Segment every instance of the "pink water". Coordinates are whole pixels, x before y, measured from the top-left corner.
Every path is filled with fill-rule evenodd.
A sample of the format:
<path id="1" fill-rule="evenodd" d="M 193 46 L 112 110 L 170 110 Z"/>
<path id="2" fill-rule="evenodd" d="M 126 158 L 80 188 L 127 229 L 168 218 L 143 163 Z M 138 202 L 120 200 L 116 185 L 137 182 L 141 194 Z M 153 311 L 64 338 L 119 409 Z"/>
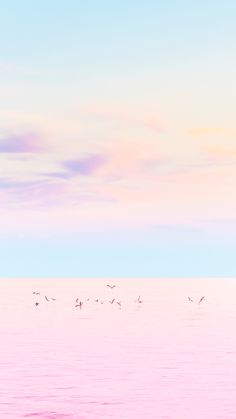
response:
<path id="1" fill-rule="evenodd" d="M 100 418 L 129 419 L 236 419 L 236 334 L 235 330 L 236 316 L 236 280 L 230 279 L 141 280 L 129 279 L 115 280 L 117 287 L 112 290 L 105 285 L 115 281 L 101 280 L 54 279 L 50 280 L 0 280 L 0 418 L 7 419 L 25 418 L 46 419 L 96 419 Z M 74 304 L 76 297 L 85 302 L 81 310 Z M 121 308 L 115 303 L 108 303 L 113 297 L 121 301 Z M 46 302 L 44 296 L 55 297 L 57 301 Z M 203 295 L 207 296 L 200 305 L 196 303 Z M 135 302 L 139 295 L 143 300 L 142 304 Z M 42 295 L 35 297 L 32 291 L 39 291 Z M 188 295 L 193 298 L 194 304 L 188 301 Z M 38 307 L 34 306 L 35 300 L 40 303 Z"/>

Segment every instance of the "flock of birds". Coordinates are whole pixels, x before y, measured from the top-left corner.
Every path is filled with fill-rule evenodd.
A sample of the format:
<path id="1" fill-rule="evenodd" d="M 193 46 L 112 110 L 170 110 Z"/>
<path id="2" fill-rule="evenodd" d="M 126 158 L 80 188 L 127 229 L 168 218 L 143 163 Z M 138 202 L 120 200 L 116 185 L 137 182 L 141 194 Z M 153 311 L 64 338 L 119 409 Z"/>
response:
<path id="1" fill-rule="evenodd" d="M 78 298 L 76 298 L 74 302 L 74 307 L 77 308 L 82 309 L 84 303 L 92 300 L 92 299 L 88 298 L 84 301 L 83 301 Z M 110 299 L 112 300 L 108 300 L 108 303 L 112 305 L 117 305 L 121 310 L 122 305 L 122 301 L 115 298 Z M 50 297 L 50 298 L 46 295 L 44 295 L 44 299 L 48 302 L 55 301 L 58 299 L 54 298 Z M 140 295 L 139 295 L 137 299 L 136 298 L 135 303 L 140 304 L 144 303 L 143 302 Z M 97 298 L 93 300 L 96 304 L 97 303 L 103 304 L 106 302 L 103 300 L 99 300 L 101 299 Z M 108 284 L 106 285 L 109 289 L 114 290 L 112 289 L 116 288 L 116 285 L 112 285 Z M 39 296 L 42 294 L 40 292 L 34 291 L 32 295 Z M 37 301 L 34 303 L 37 308 L 41 302 Z"/>
<path id="2" fill-rule="evenodd" d="M 84 301 L 83 301 L 78 298 L 76 298 L 74 302 L 74 307 L 77 308 L 82 309 L 83 305 L 85 301 L 87 302 L 92 300 L 88 298 Z M 112 300 L 108 300 L 108 303 L 112 305 L 117 305 L 121 310 L 122 305 L 121 301 L 115 298 L 110 299 Z M 48 296 L 44 295 L 44 298 L 47 302 L 56 301 L 56 298 L 52 297 L 49 298 Z M 143 301 L 140 295 L 139 295 L 137 299 L 136 298 L 135 303 L 140 304 L 144 303 L 143 302 Z M 103 304 L 106 302 L 97 298 L 93 300 L 93 301 L 98 304 L 98 303 Z M 113 283 L 113 285 L 108 284 L 105 286 L 112 290 L 117 287 Z M 205 296 L 202 296 L 198 302 L 197 300 L 197 304 L 199 305 L 205 300 Z M 41 294 L 40 292 L 35 291 L 34 290 L 33 295 L 38 296 L 42 295 Z M 188 300 L 190 303 L 194 303 L 194 300 L 190 297 L 188 295 Z M 40 303 L 39 301 L 36 301 L 34 306 L 38 307 Z"/>
<path id="3" fill-rule="evenodd" d="M 205 296 L 202 296 L 198 302 L 198 304 L 201 304 L 202 302 L 205 298 Z M 188 301 L 192 303 L 194 302 L 194 300 L 188 296 Z"/>

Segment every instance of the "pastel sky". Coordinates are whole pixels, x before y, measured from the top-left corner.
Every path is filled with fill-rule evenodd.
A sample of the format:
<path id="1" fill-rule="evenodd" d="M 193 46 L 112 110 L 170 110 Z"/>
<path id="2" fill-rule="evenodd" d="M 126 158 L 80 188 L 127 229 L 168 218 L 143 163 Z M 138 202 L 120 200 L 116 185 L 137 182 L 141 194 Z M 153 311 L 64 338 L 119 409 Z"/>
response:
<path id="1" fill-rule="evenodd" d="M 236 125 L 235 121 L 236 95 L 236 60 L 234 52 L 236 41 L 236 4 L 234 0 L 145 0 L 121 0 L 116 2 L 108 0 L 43 0 L 36 2 L 29 0 L 1 2 L 0 25 L 1 31 L 0 46 L 0 277 L 99 276 L 155 276 L 236 276 L 235 252 L 236 238 Z"/>

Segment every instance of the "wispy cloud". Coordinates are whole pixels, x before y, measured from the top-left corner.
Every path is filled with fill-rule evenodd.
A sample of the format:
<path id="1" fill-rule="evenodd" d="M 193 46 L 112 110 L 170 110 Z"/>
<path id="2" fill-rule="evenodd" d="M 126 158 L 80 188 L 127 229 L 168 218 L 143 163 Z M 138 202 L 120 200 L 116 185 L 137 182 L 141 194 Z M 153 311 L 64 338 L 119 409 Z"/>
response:
<path id="1" fill-rule="evenodd" d="M 215 160 L 216 161 L 227 161 L 234 159 L 235 162 L 236 154 L 236 148 L 220 146 L 212 145 L 207 145 L 204 147 L 204 151 L 206 155 L 210 158 Z"/>
<path id="2" fill-rule="evenodd" d="M 0 178 L 0 194 L 2 202 L 9 203 L 14 205 L 16 204 L 20 207 L 25 205 L 29 205 L 38 207 L 42 206 L 55 206 L 59 203 L 63 203 L 63 201 L 66 191 L 66 185 L 60 182 L 35 179 L 33 178 L 30 180 L 18 180 L 14 178 Z"/>
<path id="3" fill-rule="evenodd" d="M 65 180 L 69 179 L 73 177 L 73 174 L 67 171 L 56 171 L 52 172 L 44 172 L 40 173 L 40 176 L 43 176 L 49 178 L 53 178 Z"/>
<path id="4" fill-rule="evenodd" d="M 26 134 L 19 135 L 15 135 L 7 137 L 0 139 L 0 153 L 39 153 L 43 151 L 43 147 L 38 136 L 39 135 L 37 135 L 33 133 L 24 133 Z"/>
<path id="5" fill-rule="evenodd" d="M 182 224 L 184 223 L 168 224 L 164 223 L 162 224 L 158 224 L 150 227 L 155 230 L 154 231 L 162 233 L 181 234 L 186 234 L 190 233 L 190 234 L 194 233 L 198 233 L 202 232 L 203 228 L 199 224 L 195 225 L 192 223 L 188 223 Z"/>
<path id="6" fill-rule="evenodd" d="M 101 167 L 106 163 L 107 159 L 107 157 L 103 155 L 97 154 L 91 154 L 87 156 L 76 160 L 68 160 L 63 162 L 63 164 L 64 168 L 74 175 L 79 175 L 88 176 L 92 175 Z"/>
<path id="7" fill-rule="evenodd" d="M 163 122 L 160 117 L 160 116 L 151 110 L 149 112 L 146 110 L 138 110 L 122 107 L 111 106 L 99 104 L 100 105 L 91 105 L 85 106 L 79 110 L 81 114 L 90 118 L 93 118 L 107 122 L 122 124 L 126 126 L 143 127 L 159 132 L 163 132 L 164 126 Z"/>
<path id="8" fill-rule="evenodd" d="M 232 130 L 221 127 L 194 127 L 196 128 L 191 128 L 187 130 L 187 133 L 193 136 L 199 136 L 218 135 L 222 135 L 227 133 L 228 134 L 234 131 Z"/>
<path id="9" fill-rule="evenodd" d="M 0 60 L 0 71 L 8 74 L 11 73 L 15 73 L 25 76 L 38 76 L 42 74 L 42 68 L 40 72 L 38 69 L 28 66 L 24 65 L 20 65 L 19 63 L 11 61 L 6 61 Z"/>

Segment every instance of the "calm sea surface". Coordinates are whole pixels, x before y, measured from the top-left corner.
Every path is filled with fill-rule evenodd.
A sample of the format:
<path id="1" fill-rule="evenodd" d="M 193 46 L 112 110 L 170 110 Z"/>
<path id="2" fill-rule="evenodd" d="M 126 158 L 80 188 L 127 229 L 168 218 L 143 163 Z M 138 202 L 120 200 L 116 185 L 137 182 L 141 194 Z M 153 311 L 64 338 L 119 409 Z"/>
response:
<path id="1" fill-rule="evenodd" d="M 236 279 L 155 279 L 124 279 L 112 281 L 98 279 L 8 280 L 1 279 L 0 287 L 0 419 L 28 418 L 43 419 L 103 419 L 107 418 L 122 419 L 236 419 Z M 74 306 L 76 298 L 83 303 L 82 308 Z M 112 290 L 105 285 L 115 283 L 116 287 Z M 199 305 L 198 302 L 202 296 L 206 297 Z M 188 296 L 192 298 L 193 302 L 188 301 Z"/>

